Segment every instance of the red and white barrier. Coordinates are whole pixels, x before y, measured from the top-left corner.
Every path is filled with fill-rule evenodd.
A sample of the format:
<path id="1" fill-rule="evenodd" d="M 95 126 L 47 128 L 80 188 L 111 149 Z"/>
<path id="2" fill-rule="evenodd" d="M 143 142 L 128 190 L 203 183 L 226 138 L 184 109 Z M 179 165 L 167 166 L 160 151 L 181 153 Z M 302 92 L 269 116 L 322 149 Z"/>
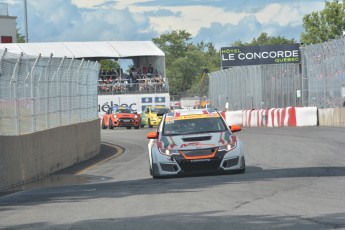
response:
<path id="1" fill-rule="evenodd" d="M 308 126 L 317 126 L 317 107 L 288 107 L 286 108 L 275 108 L 254 110 L 250 110 L 230 111 L 222 112 L 222 114 L 229 126 L 230 125 L 241 125 L 245 127 L 285 127 Z"/>
<path id="2" fill-rule="evenodd" d="M 222 115 L 228 124 L 229 125 L 242 125 L 243 121 L 241 120 L 243 119 L 242 116 L 242 111 L 228 111 L 226 112 L 222 112 Z"/>
<path id="3" fill-rule="evenodd" d="M 296 116 L 297 126 L 317 126 L 317 107 L 296 107 Z"/>

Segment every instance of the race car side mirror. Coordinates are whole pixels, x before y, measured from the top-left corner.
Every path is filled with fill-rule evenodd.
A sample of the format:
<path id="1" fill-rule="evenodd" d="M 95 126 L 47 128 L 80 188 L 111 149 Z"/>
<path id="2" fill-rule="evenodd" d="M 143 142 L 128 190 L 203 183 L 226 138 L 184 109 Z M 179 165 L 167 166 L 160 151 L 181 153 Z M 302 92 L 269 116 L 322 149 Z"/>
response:
<path id="1" fill-rule="evenodd" d="M 231 131 L 234 132 L 242 131 L 241 130 L 241 126 L 237 125 L 231 125 L 233 126 L 229 126 Z"/>
<path id="2" fill-rule="evenodd" d="M 149 132 L 147 135 L 147 138 L 150 139 L 158 139 L 158 132 L 156 131 L 151 131 L 153 132 Z"/>

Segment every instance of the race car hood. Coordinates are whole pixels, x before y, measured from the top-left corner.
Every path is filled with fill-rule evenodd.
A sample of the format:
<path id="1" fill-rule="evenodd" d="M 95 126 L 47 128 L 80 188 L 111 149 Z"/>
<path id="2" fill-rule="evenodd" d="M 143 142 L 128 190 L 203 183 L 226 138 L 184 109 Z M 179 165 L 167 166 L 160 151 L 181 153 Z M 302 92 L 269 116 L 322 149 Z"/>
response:
<path id="1" fill-rule="evenodd" d="M 221 146 L 226 144 L 230 142 L 232 134 L 228 131 L 220 132 L 205 133 L 185 135 L 163 136 L 160 137 L 156 145 L 160 148 L 175 150 L 191 150 L 205 148 L 209 148 Z"/>

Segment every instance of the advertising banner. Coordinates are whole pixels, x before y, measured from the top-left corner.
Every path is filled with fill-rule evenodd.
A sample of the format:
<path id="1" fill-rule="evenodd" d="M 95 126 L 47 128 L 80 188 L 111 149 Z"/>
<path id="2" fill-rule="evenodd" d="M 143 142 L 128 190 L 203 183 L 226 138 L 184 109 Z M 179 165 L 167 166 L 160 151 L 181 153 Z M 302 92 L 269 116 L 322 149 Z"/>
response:
<path id="1" fill-rule="evenodd" d="M 144 110 L 146 106 L 152 106 L 161 105 L 165 106 L 169 108 L 170 106 L 170 95 L 167 93 L 160 94 L 140 94 L 106 95 L 98 95 L 98 114 L 101 119 L 104 114 L 110 107 L 115 106 L 123 106 L 128 107 L 132 110 L 140 113 Z"/>
<path id="2" fill-rule="evenodd" d="M 237 66 L 254 65 L 275 64 L 300 63 L 301 59 L 301 56 L 299 48 L 300 44 L 294 43 L 296 44 L 271 45 L 263 46 L 252 46 L 230 47 L 225 47 L 221 48 L 221 59 L 222 69 Z"/>

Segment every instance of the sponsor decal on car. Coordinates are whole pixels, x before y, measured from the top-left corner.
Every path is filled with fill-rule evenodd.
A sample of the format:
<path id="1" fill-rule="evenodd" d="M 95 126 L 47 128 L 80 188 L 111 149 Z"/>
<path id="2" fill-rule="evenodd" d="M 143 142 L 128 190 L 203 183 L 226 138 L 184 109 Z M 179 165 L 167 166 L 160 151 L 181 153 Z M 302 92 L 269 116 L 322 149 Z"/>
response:
<path id="1" fill-rule="evenodd" d="M 206 118 L 215 117 L 219 117 L 221 116 L 217 113 L 211 113 L 209 114 L 204 114 L 188 115 L 184 115 L 176 117 L 171 117 L 167 116 L 165 119 L 165 122 L 168 123 L 172 123 L 176 120 L 186 120 L 191 119 Z"/>

